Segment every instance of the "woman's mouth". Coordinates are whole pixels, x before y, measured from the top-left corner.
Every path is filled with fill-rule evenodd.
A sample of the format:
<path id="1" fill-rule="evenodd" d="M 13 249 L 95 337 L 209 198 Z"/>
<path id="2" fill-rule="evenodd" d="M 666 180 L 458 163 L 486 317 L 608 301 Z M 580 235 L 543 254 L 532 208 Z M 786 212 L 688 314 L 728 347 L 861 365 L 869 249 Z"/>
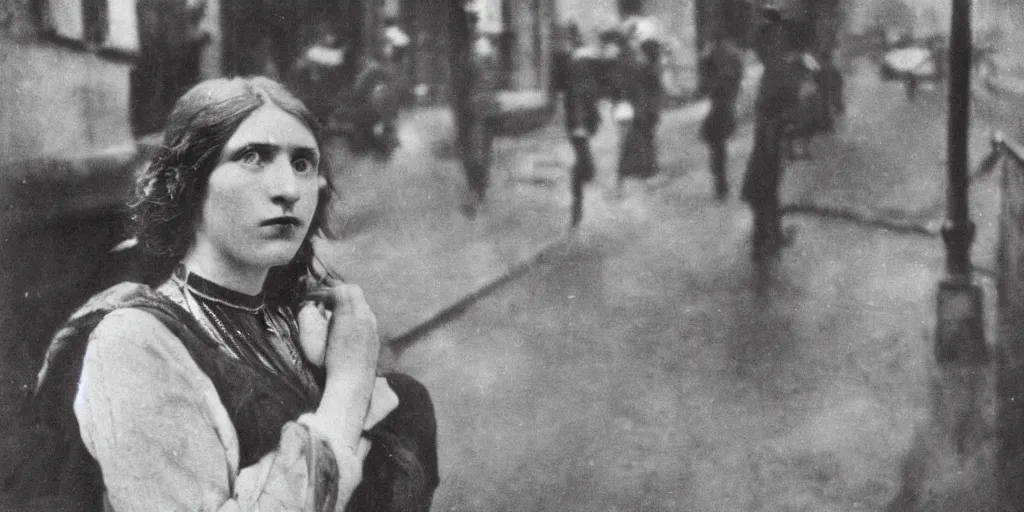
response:
<path id="1" fill-rule="evenodd" d="M 298 218 L 293 216 L 281 216 L 265 220 L 260 223 L 260 227 L 271 227 L 275 226 L 294 227 L 299 227 L 302 223 Z"/>

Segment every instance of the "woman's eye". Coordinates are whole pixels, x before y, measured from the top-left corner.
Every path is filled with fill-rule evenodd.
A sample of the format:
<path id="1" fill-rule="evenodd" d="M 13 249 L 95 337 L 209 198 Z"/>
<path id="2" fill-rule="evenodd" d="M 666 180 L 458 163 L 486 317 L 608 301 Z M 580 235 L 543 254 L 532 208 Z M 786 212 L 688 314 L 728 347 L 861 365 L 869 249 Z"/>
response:
<path id="1" fill-rule="evenodd" d="M 256 151 L 248 151 L 240 157 L 240 162 L 247 165 L 256 165 L 260 163 L 261 159 L 259 153 Z"/>
<path id="2" fill-rule="evenodd" d="M 293 161 L 293 166 L 296 172 L 301 174 L 305 174 L 310 172 L 315 171 L 316 167 L 311 160 L 304 158 L 300 158 Z"/>

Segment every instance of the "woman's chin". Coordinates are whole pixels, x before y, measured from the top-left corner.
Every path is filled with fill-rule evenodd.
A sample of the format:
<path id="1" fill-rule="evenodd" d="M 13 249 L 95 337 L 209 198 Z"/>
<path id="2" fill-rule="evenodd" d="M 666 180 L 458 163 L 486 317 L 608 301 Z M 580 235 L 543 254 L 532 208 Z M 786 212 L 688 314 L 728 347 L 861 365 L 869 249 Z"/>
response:
<path id="1" fill-rule="evenodd" d="M 245 256 L 251 265 L 269 268 L 281 266 L 288 264 L 294 258 L 300 247 L 301 243 L 281 242 L 270 243 L 251 254 Z"/>

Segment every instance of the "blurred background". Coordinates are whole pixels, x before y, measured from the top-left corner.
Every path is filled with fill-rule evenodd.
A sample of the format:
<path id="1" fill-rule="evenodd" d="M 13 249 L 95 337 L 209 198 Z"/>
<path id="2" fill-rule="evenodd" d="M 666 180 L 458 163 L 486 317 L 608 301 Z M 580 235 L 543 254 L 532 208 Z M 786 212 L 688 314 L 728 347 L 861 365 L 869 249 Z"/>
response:
<path id="1" fill-rule="evenodd" d="M 899 459 L 927 405 L 921 320 L 933 311 L 929 288 L 942 264 L 935 248 L 944 205 L 945 81 L 940 70 L 920 80 L 915 99 L 885 59 L 892 50 L 918 46 L 944 58 L 951 18 L 950 0 L 209 0 L 2 0 L 0 15 L 0 418 L 7 418 L 30 387 L 53 329 L 89 295 L 135 271 L 131 256 L 110 251 L 127 237 L 124 203 L 131 196 L 133 173 L 162 141 L 161 129 L 178 96 L 205 78 L 260 74 L 282 80 L 327 118 L 337 136 L 328 143 L 341 191 L 335 215 L 343 239 L 321 249 L 329 263 L 368 291 L 392 348 L 387 362 L 423 379 L 439 398 L 443 434 L 473 445 L 441 444 L 448 476 L 438 497 L 446 508 L 470 510 L 807 510 L 879 510 L 896 489 Z M 929 236 L 927 247 L 810 223 L 804 244 L 784 266 L 794 278 L 766 303 L 756 282 L 735 278 L 751 269 L 743 256 L 749 222 L 742 204 L 712 204 L 697 123 L 708 110 L 698 63 L 717 33 L 725 32 L 749 48 L 766 6 L 774 7 L 803 34 L 800 51 L 832 56 L 845 77 L 847 112 L 835 131 L 808 141 L 811 158 L 791 161 L 783 193 L 791 210 Z M 578 232 L 568 231 L 568 170 L 572 164 L 553 76 L 569 23 L 576 24 L 587 45 L 631 19 L 651 20 L 663 49 L 659 70 L 665 94 L 660 167 L 668 182 L 652 194 L 613 201 L 598 193 L 587 197 L 588 220 Z M 972 165 L 986 154 L 994 130 L 1024 138 L 1024 3 L 1019 0 L 973 1 Z M 494 59 L 487 118 L 496 135 L 487 208 L 473 220 L 457 211 L 464 184 L 457 145 L 457 85 L 465 76 L 454 58 L 472 40 L 453 34 L 452 12 L 472 3 L 477 29 Z M 677 363 L 649 383 L 653 390 L 687 381 L 691 402 L 661 401 L 610 372 L 585 397 L 598 404 L 608 388 L 665 414 L 654 418 L 608 406 L 588 411 L 594 422 L 545 431 L 565 402 L 520 403 L 546 392 L 515 382 L 487 399 L 508 378 L 530 379 L 530 361 L 553 371 L 589 374 L 618 360 L 637 383 L 668 359 Z M 411 346 L 438 325 L 554 246 L 562 262 L 488 307 L 489 320 L 474 317 Z M 872 388 L 872 396 L 810 426 L 775 411 L 812 418 L 808 404 L 823 404 L 836 397 L 807 395 L 832 378 Z M 978 204 L 977 265 L 995 269 L 997 184 L 981 183 L 971 199 Z M 745 79 L 739 102 L 742 121 L 730 174 L 737 185 L 751 144 L 750 112 L 761 64 L 745 47 Z M 552 336 L 544 347 L 522 348 L 534 336 L 505 334 L 490 347 L 457 344 L 511 323 L 529 323 L 525 310 Z M 598 191 L 610 187 L 620 139 L 611 121 L 594 138 Z M 469 410 L 500 419 L 508 403 L 518 404 L 524 426 L 515 446 L 537 445 L 548 454 L 503 449 L 502 426 L 483 422 Z M 651 342 L 635 361 L 600 343 L 592 355 L 574 326 L 596 339 L 610 336 Z M 799 451 L 800 437 L 853 439 L 823 458 Z M 717 358 L 733 374 L 700 380 L 703 366 L 678 362 L 698 353 Z M 596 453 L 645 421 L 658 426 L 618 454 Z M 716 399 L 736 406 L 705 424 L 685 424 L 686 410 L 706 411 Z M 741 454 L 727 451 L 737 443 L 723 424 L 736 425 L 738 440 L 778 436 Z M 674 448 L 695 455 L 685 476 L 662 456 Z M 629 476 L 632 488 L 618 488 L 592 464 L 610 461 L 610 474 Z M 626 314 L 634 330 L 587 330 Z M 379 89 L 389 91 L 370 114 L 355 108 Z M 842 361 L 811 340 L 843 340 Z M 700 350 L 672 344 L 687 335 L 708 341 Z M 558 356 L 546 353 L 564 339 L 581 345 Z M 690 481 L 692 497 L 684 500 L 674 489 L 676 480 Z M 760 333 L 770 333 L 767 355 L 758 360 Z M 528 304 L 534 295 L 579 299 Z M 555 442 L 578 433 L 595 443 Z M 876 247 L 891 249 L 894 256 L 871 260 Z M 730 478 L 737 475 L 753 487 L 734 490 Z M 874 434 L 841 430 L 863 422 Z M 607 298 L 620 292 L 632 298 L 626 306 Z M 579 381 L 547 383 L 564 392 Z M 822 312 L 828 299 L 848 309 Z M 526 479 L 523 466 L 548 471 Z M 657 264 L 632 263 L 657 253 Z M 545 490 L 516 507 L 531 489 Z M 661 326 L 657 337 L 639 326 Z M 723 349 L 722 338 L 741 341 Z"/>

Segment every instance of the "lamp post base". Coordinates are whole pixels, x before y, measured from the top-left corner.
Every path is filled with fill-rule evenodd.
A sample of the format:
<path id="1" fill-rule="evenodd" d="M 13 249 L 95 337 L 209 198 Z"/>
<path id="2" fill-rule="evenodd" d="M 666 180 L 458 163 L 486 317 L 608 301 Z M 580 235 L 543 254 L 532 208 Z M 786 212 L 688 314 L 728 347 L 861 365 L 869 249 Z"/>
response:
<path id="1" fill-rule="evenodd" d="M 939 283 L 937 299 L 937 321 L 935 353 L 938 362 L 988 362 L 989 354 L 984 335 L 983 296 L 982 289 L 967 276 L 951 276 Z"/>

